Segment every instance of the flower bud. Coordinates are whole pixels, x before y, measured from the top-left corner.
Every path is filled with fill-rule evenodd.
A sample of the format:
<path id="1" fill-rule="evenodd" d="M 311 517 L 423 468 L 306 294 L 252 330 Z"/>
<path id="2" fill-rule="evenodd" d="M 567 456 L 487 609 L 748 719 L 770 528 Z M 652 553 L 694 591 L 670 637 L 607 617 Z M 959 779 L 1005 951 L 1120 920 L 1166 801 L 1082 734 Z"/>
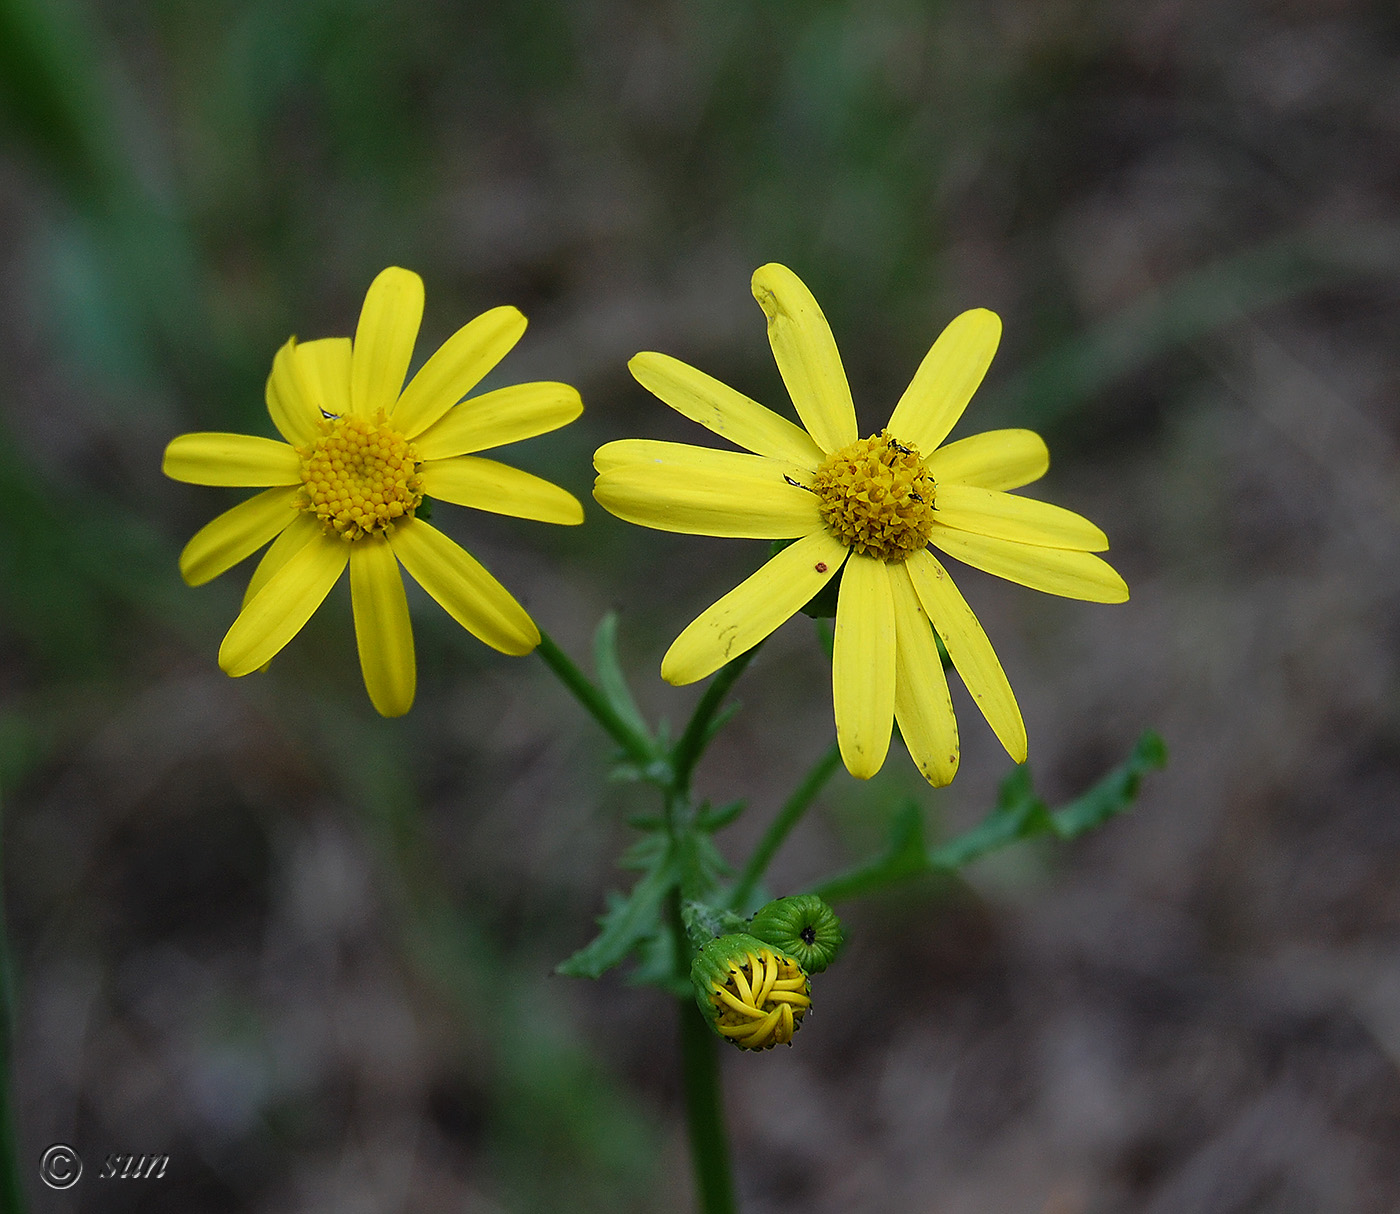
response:
<path id="1" fill-rule="evenodd" d="M 838 918 L 829 905 L 814 894 L 776 899 L 766 904 L 755 913 L 747 928 L 749 934 L 769 945 L 792 955 L 809 974 L 822 972 L 836 957 L 844 941 L 844 935 Z"/>
<path id="2" fill-rule="evenodd" d="M 810 981 L 798 962 L 747 934 L 730 934 L 714 938 L 698 952 L 692 964 L 691 975 L 698 1005 L 715 1032 L 739 1047 L 752 1050 L 767 1049 L 778 1043 L 789 1043 L 810 1005 Z"/>

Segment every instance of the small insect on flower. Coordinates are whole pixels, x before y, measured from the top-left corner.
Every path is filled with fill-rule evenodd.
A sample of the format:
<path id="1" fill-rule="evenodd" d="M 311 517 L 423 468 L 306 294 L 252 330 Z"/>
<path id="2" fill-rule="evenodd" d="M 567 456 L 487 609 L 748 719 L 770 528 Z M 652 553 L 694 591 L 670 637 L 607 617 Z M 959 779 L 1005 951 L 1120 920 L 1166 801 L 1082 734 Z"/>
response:
<path id="1" fill-rule="evenodd" d="M 828 571 L 828 566 L 826 562 L 820 561 L 814 565 L 814 571 L 818 573 L 824 573 Z"/>

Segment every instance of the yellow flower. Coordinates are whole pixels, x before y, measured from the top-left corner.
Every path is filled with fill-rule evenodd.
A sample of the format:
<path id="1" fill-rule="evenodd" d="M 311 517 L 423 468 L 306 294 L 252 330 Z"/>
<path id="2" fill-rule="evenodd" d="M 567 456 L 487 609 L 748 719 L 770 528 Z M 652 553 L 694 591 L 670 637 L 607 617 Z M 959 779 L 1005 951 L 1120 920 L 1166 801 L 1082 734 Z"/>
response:
<path id="1" fill-rule="evenodd" d="M 414 648 L 400 564 L 452 617 L 485 643 L 507 654 L 527 654 L 539 643 L 539 632 L 525 610 L 473 557 L 415 513 L 424 497 L 550 523 L 577 524 L 584 518 L 578 499 L 548 481 L 471 453 L 557 429 L 583 410 L 577 390 L 560 383 L 527 383 L 462 399 L 517 343 L 527 324 L 519 310 L 498 306 L 463 326 L 404 384 L 422 314 L 424 293 L 419 275 L 391 266 L 376 277 L 366 296 L 354 337 L 287 342 L 275 357 L 265 393 L 269 414 L 285 441 L 236 434 L 198 433 L 176 437 L 166 449 L 163 470 L 174 479 L 204 485 L 270 488 L 217 517 L 194 536 L 180 555 L 180 570 L 189 585 L 202 585 L 273 540 L 251 578 L 240 613 L 220 646 L 219 665 L 235 678 L 261 668 L 299 632 L 348 565 L 357 642 L 365 684 L 375 708 L 385 716 L 400 716 L 411 707 L 417 682 Z"/>
<path id="2" fill-rule="evenodd" d="M 768 320 L 768 335 L 779 369 L 805 430 L 703 373 L 661 353 L 640 353 L 629 364 L 635 378 L 668 405 L 753 454 L 649 440 L 619 440 L 597 450 L 595 498 L 612 513 L 634 523 L 687 534 L 795 540 L 683 630 L 663 658 L 662 676 L 676 685 L 699 680 L 757 643 L 800 609 L 842 569 L 835 629 L 833 696 L 838 743 L 847 769 L 858 778 L 874 776 L 886 757 L 894 718 L 923 776 L 936 786 L 950 782 L 959 762 L 957 727 L 935 640 L 935 630 L 993 731 L 1016 762 L 1025 761 L 1026 737 L 1021 714 L 1000 664 L 979 622 L 927 544 L 978 568 L 1047 593 L 1100 602 L 1126 601 L 1129 592 L 1120 575 L 1093 553 L 1109 547 L 1102 530 L 1074 512 L 1006 492 L 1037 480 L 1048 469 L 1048 451 L 1038 435 L 1023 429 L 993 430 L 941 446 L 983 378 L 1000 339 L 1000 319 L 983 308 L 962 313 L 939 336 L 880 434 L 861 440 L 845 372 L 826 320 L 806 286 L 788 268 L 773 263 L 756 270 L 751 287 Z"/>

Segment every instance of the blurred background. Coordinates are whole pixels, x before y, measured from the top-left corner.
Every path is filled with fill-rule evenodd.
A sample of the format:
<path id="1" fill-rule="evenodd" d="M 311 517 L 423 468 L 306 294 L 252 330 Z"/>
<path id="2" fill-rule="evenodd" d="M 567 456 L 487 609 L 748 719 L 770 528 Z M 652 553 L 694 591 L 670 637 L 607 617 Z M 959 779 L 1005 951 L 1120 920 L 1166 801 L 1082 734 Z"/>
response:
<path id="1" fill-rule="evenodd" d="M 739 1182 L 746 1211 L 1086 1214 L 1286 1214 L 1400 1209 L 1400 208 L 1400 14 L 1383 0 L 931 0 L 509 0 L 470 6 L 434 0 L 0 0 L 0 760 L 6 899 L 18 987 L 16 1102 L 36 1211 L 683 1211 L 692 1205 L 669 1002 L 656 991 L 551 977 L 552 965 L 588 939 L 642 799 L 605 781 L 600 735 L 537 661 L 495 655 L 418 595 L 419 700 L 405 720 L 378 719 L 360 685 L 345 585 L 266 674 L 231 682 L 215 663 L 249 568 L 192 591 L 177 577 L 176 554 L 195 529 L 244 495 L 163 480 L 162 446 L 188 429 L 270 433 L 262 384 L 284 338 L 351 334 L 365 287 L 389 263 L 416 268 L 428 290 L 418 361 L 475 313 L 511 302 L 532 326 L 487 386 L 544 378 L 574 382 L 588 406 L 581 421 L 504 456 L 565 486 L 590 506 L 582 531 L 441 508 L 434 520 L 476 553 L 579 660 L 603 611 L 620 610 L 623 655 L 646 711 L 682 720 L 699 692 L 661 684 L 658 659 L 679 629 L 762 560 L 761 545 L 648 533 L 612 520 L 588 498 L 593 447 L 618 436 L 707 438 L 635 386 L 624 364 L 638 349 L 661 349 L 786 409 L 748 276 L 769 259 L 790 264 L 817 293 L 838 338 L 866 433 L 879 427 L 938 330 L 960 309 L 987 305 L 1005 319 L 1003 348 L 956 435 L 1020 424 L 1047 436 L 1055 466 L 1033 491 L 1103 525 L 1134 597 L 1118 608 L 1065 602 L 952 566 L 998 649 L 1026 714 L 1036 786 L 1053 804 L 1082 791 L 1155 725 L 1173 753 L 1132 814 L 1071 847 L 1025 846 L 974 867 L 962 882 L 920 882 L 844 910 L 851 941 L 794 1050 L 724 1058 Z M 737 858 L 832 735 L 826 661 L 801 617 L 777 633 L 740 686 L 745 709 L 700 770 L 700 792 L 753 805 L 719 842 Z M 771 872 L 774 893 L 793 892 L 879 845 L 894 800 L 912 792 L 944 833 L 985 813 L 1008 761 L 958 686 L 964 768 L 950 790 L 927 789 L 897 744 L 877 781 L 837 776 Z M 166 1179 L 124 1185 L 95 1176 L 108 1152 L 169 1154 Z M 37 1161 L 52 1142 L 73 1144 L 89 1171 L 67 1194 L 40 1187 Z"/>

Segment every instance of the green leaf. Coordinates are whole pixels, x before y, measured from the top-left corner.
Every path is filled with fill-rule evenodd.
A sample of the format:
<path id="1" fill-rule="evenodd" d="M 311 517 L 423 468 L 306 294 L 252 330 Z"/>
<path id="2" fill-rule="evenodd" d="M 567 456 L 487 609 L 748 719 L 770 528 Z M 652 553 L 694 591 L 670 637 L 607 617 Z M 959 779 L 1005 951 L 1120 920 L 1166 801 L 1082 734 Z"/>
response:
<path id="1" fill-rule="evenodd" d="M 651 739 L 651 733 L 633 698 L 620 665 L 617 650 L 618 614 L 610 610 L 602 618 L 594 634 L 593 645 L 594 662 L 600 689 L 609 704 L 621 719 L 642 738 Z"/>
<path id="2" fill-rule="evenodd" d="M 1165 767 L 1168 756 L 1164 741 L 1156 732 L 1149 730 L 1142 735 L 1129 759 L 1111 772 L 1092 788 L 1075 800 L 1055 811 L 1053 815 L 1054 829 L 1059 838 L 1069 840 L 1100 825 L 1111 817 L 1129 808 L 1136 798 L 1143 775 Z"/>
<path id="3" fill-rule="evenodd" d="M 633 783 L 651 783 L 664 789 L 670 786 L 671 778 L 671 770 L 666 758 L 657 758 L 641 764 L 624 757 L 619 757 L 609 769 L 608 778 L 610 782 L 622 784 Z M 649 739 L 646 744 L 651 744 Z"/>
<path id="4" fill-rule="evenodd" d="M 664 899 L 678 882 L 679 869 L 674 852 L 667 848 L 625 898 L 613 897 L 607 912 L 600 920 L 601 931 L 595 939 L 556 967 L 556 972 L 568 976 L 596 978 L 620 963 L 637 944 L 660 927 Z"/>
<path id="5" fill-rule="evenodd" d="M 714 833 L 733 822 L 747 808 L 747 802 L 741 799 L 729 803 L 716 809 L 712 809 L 707 802 L 701 806 L 696 822 L 696 828 L 709 833 Z"/>
<path id="6" fill-rule="evenodd" d="M 657 831 L 648 834 L 637 840 L 627 847 L 618 861 L 618 866 L 630 870 L 649 870 L 660 862 L 669 846 L 669 842 L 665 835 Z"/>
<path id="7" fill-rule="evenodd" d="M 680 853 L 680 888 L 687 898 L 702 900 L 708 897 L 722 878 L 732 875 L 732 869 L 707 833 L 691 832 L 679 841 Z"/>
<path id="8" fill-rule="evenodd" d="M 885 850 L 875 858 L 819 884 L 811 891 L 828 902 L 869 893 L 900 880 L 926 872 L 930 868 L 921 812 L 916 802 L 908 798 L 895 812 Z"/>
<path id="9" fill-rule="evenodd" d="M 921 816 L 913 801 L 902 804 L 892 823 L 889 843 L 880 855 L 816 885 L 812 891 L 828 901 L 863 895 L 916 875 L 955 872 L 970 862 L 1021 840 L 1048 833 L 1065 842 L 1099 826 L 1133 806 L 1144 774 L 1164 767 L 1168 755 L 1161 737 L 1151 730 L 1143 733 L 1128 760 L 1113 769 L 1084 794 L 1054 812 L 1035 794 L 1028 765 L 1017 766 L 1001 783 L 996 807 L 974 828 L 935 849 L 928 849 L 924 842 Z"/>
<path id="10" fill-rule="evenodd" d="M 1033 791 L 1029 767 L 1023 764 L 1014 769 L 1001 783 L 996 807 L 978 826 L 930 853 L 929 860 L 930 867 L 953 871 L 984 855 L 1024 838 L 1054 830 L 1054 823 L 1047 807 Z"/>
<path id="11" fill-rule="evenodd" d="M 626 977 L 628 985 L 657 987 L 679 997 L 693 996 L 693 989 L 688 978 L 676 974 L 676 941 L 674 932 L 663 926 L 642 939 L 636 947 L 637 965 Z"/>

